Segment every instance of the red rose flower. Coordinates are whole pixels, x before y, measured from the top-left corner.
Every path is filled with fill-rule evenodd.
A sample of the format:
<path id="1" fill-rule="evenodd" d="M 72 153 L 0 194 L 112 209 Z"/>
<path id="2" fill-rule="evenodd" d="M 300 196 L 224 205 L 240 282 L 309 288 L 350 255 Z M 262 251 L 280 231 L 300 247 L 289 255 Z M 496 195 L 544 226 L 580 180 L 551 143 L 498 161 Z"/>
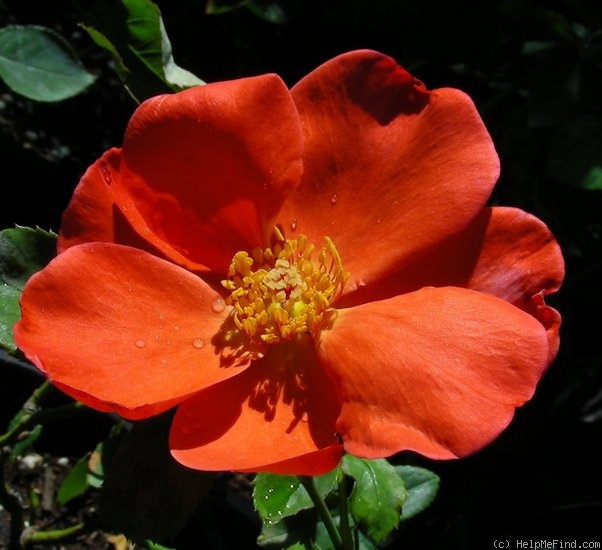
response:
<path id="1" fill-rule="evenodd" d="M 536 384 L 557 351 L 560 314 L 544 304 L 544 295 L 558 290 L 564 274 L 560 249 L 543 223 L 519 209 L 484 207 L 499 172 L 498 156 L 471 99 L 457 89 L 428 90 L 391 59 L 373 51 L 356 51 L 337 57 L 312 72 L 289 91 L 275 74 L 211 84 L 148 100 L 134 112 L 121 149 L 111 149 L 85 173 L 64 216 L 57 258 L 28 282 L 21 297 L 22 317 L 13 334 L 19 347 L 60 389 L 91 407 L 139 420 L 177 406 L 169 443 L 173 456 L 184 465 L 204 470 L 272 471 L 277 473 L 318 474 L 333 468 L 344 451 L 365 458 L 386 457 L 404 449 L 441 459 L 464 456 L 486 446 L 509 422 L 515 409 L 531 397 Z"/>

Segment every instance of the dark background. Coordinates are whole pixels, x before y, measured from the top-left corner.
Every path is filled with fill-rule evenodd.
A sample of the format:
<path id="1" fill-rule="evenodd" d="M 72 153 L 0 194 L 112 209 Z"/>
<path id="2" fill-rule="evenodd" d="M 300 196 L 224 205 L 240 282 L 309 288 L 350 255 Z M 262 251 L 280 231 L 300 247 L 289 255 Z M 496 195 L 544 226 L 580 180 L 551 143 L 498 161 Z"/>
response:
<path id="1" fill-rule="evenodd" d="M 292 0 L 277 2 L 288 18 L 279 24 L 266 22 L 245 7 L 220 15 L 207 15 L 202 0 L 159 1 L 177 63 L 209 82 L 276 71 L 291 85 L 319 64 L 340 53 L 357 48 L 373 48 L 393 57 L 431 88 L 446 86 L 461 88 L 473 98 L 493 138 L 501 158 L 502 176 L 490 202 L 521 207 L 545 221 L 562 245 L 568 274 L 562 290 L 547 301 L 563 314 L 560 354 L 541 382 L 534 399 L 519 411 L 510 427 L 489 447 L 468 459 L 436 463 L 408 453 L 394 458 L 392 462 L 422 465 L 441 475 L 439 498 L 427 511 L 402 525 L 391 548 L 492 548 L 495 539 L 508 540 L 514 549 L 518 540 L 602 541 L 601 439 L 602 427 L 601 279 L 602 271 L 602 190 L 584 188 L 583 177 L 588 168 L 602 165 L 602 10 L 600 0 L 526 0 L 422 2 L 399 0 Z M 2 165 L 0 211 L 0 228 L 17 224 L 58 230 L 63 209 L 84 169 L 108 147 L 120 144 L 125 125 L 135 105 L 121 88 L 107 58 L 77 26 L 77 12 L 67 1 L 0 0 L 0 23 L 39 24 L 56 29 L 71 42 L 87 67 L 99 78 L 82 96 L 56 104 L 34 103 L 11 93 L 0 81 L 0 158 Z M 226 508 L 210 511 L 224 538 L 210 548 L 254 548 L 256 524 Z M 2 416 L 16 410 L 38 379 L 4 365 L 0 390 Z M 89 425 L 67 445 L 57 437 L 41 441 L 47 451 L 80 456 L 94 444 L 94 426 L 104 430 L 102 421 L 88 417 Z M 197 513 L 177 543 L 184 549 L 197 537 L 202 521 Z"/>

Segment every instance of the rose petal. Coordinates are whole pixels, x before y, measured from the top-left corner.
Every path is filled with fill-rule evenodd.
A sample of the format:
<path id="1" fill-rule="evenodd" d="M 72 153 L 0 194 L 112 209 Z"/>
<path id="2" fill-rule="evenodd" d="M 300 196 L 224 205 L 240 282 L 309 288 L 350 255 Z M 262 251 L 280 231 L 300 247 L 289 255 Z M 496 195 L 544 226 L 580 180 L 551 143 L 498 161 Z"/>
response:
<path id="1" fill-rule="evenodd" d="M 337 432 L 342 436 L 346 450 L 352 454 L 368 458 L 385 457 L 402 450 L 412 450 L 429 457 L 441 459 L 463 456 L 482 448 L 499 434 L 511 420 L 515 409 L 531 397 L 536 385 L 546 366 L 548 347 L 545 331 L 539 322 L 519 309 L 491 295 L 464 289 L 446 288 L 429 288 L 380 302 L 375 302 L 340 311 L 332 330 L 322 332 L 321 361 L 332 374 L 342 402 L 342 411 L 337 423 Z"/>
<path id="2" fill-rule="evenodd" d="M 13 331 L 17 345 L 50 379 L 74 397 L 93 407 L 99 404 L 133 418 L 167 409 L 200 389 L 242 372 L 246 362 L 226 363 L 219 338 L 228 312 L 222 306 L 219 294 L 198 277 L 170 263 L 133 248 L 105 243 L 73 246 L 61 254 L 26 284 L 21 297 L 22 318 Z"/>
<path id="3" fill-rule="evenodd" d="M 201 264 L 221 273 L 225 272 L 235 252 L 267 243 L 275 216 L 288 192 L 299 183 L 302 166 L 302 136 L 296 108 L 284 83 L 275 75 L 264 76 L 210 84 L 171 95 L 152 98 L 141 105 L 132 117 L 125 136 L 120 177 L 114 184 L 116 200 L 138 233 L 147 238 L 149 233 L 157 238 L 151 242 L 169 258 L 191 269 Z"/>
<path id="4" fill-rule="evenodd" d="M 57 244 L 57 249 L 59 253 L 74 245 L 92 242 L 108 242 L 133 246 L 160 256 L 159 251 L 134 231 L 120 210 L 116 207 L 112 183 L 121 177 L 119 170 L 121 159 L 121 149 L 113 148 L 106 152 L 103 156 L 90 166 L 75 189 L 69 205 L 63 214 Z M 198 270 L 205 266 L 197 266 Z"/>
<path id="5" fill-rule="evenodd" d="M 558 290 L 564 277 L 564 263 L 560 247 L 544 223 L 535 217 L 519 209 L 505 207 L 485 208 L 465 230 L 446 239 L 409 266 L 405 266 L 389 276 L 345 296 L 337 303 L 337 307 L 348 307 L 372 301 L 385 299 L 401 294 L 414 291 L 426 286 L 459 286 L 490 293 L 511 303 L 535 316 L 548 330 L 552 360 L 558 348 L 560 317 L 556 311 L 544 304 L 543 297 Z"/>
<path id="6" fill-rule="evenodd" d="M 300 346 L 283 344 L 271 347 L 268 354 L 239 376 L 204 390 L 179 406 L 174 419 L 170 439 L 170 447 L 176 460 L 189 467 L 204 470 L 267 471 L 275 473 L 314 475 L 328 471 L 336 466 L 342 454 L 334 429 L 334 423 L 339 413 L 339 405 L 332 382 L 321 370 L 312 345 Z"/>
<path id="7" fill-rule="evenodd" d="M 299 82 L 292 91 L 303 124 L 305 144 L 303 177 L 301 185 L 292 192 L 278 219 L 286 232 L 306 234 L 312 243 L 319 245 L 326 234 L 332 238 L 340 253 L 345 267 L 352 275 L 346 291 L 384 276 L 424 252 L 447 236 L 464 228 L 480 210 L 489 196 L 499 172 L 499 161 L 490 138 L 470 98 L 456 89 L 442 89 L 429 91 L 390 58 L 372 51 L 356 51 L 338 57 L 326 63 Z"/>

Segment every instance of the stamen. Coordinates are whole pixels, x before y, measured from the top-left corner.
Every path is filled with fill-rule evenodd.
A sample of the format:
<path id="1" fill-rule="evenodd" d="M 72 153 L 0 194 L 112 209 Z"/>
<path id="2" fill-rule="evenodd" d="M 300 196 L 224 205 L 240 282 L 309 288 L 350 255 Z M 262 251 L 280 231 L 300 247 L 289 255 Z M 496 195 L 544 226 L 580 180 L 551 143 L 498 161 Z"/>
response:
<path id="1" fill-rule="evenodd" d="M 244 251 L 236 252 L 228 271 L 228 278 L 221 283 L 230 293 L 225 302 L 233 307 L 233 320 L 237 328 L 245 333 L 251 340 L 274 344 L 284 339 L 291 339 L 300 334 L 309 334 L 316 338 L 321 328 L 332 325 L 332 313 L 328 311 L 335 298 L 340 294 L 349 275 L 344 271 L 338 251 L 330 238 L 325 236 L 323 247 L 318 251 L 318 259 L 315 264 L 312 260 L 314 245 L 308 244 L 305 234 L 293 240 L 286 240 L 281 230 L 275 226 L 271 246 L 265 249 L 255 248 L 250 255 Z"/>

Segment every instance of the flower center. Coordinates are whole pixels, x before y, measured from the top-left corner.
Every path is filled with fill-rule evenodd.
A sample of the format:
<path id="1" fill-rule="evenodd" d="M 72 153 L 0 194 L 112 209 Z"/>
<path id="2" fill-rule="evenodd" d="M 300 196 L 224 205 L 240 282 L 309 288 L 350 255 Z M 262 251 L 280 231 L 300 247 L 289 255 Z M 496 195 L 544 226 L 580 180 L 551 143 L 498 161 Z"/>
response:
<path id="1" fill-rule="evenodd" d="M 294 240 L 286 240 L 279 228 L 275 227 L 271 246 L 265 249 L 255 248 L 250 255 L 244 251 L 236 252 L 228 271 L 228 279 L 221 282 L 230 293 L 225 302 L 233 307 L 233 319 L 238 329 L 243 331 L 254 341 L 274 343 L 290 339 L 301 334 L 310 334 L 315 338 L 321 329 L 329 323 L 332 312 L 330 305 L 342 290 L 349 274 L 344 271 L 337 249 L 329 237 L 324 237 L 324 244 L 317 254 L 317 262 L 313 259 L 315 247 L 308 243 L 305 234 Z"/>

